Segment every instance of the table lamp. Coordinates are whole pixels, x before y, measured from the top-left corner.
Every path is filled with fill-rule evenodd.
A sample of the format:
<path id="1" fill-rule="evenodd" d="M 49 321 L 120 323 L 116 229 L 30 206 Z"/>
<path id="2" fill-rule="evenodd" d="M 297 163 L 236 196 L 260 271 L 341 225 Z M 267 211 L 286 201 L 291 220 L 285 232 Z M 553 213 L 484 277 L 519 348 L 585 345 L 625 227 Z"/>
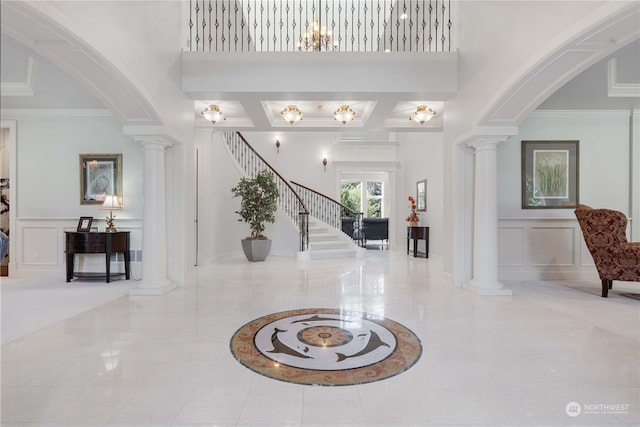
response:
<path id="1" fill-rule="evenodd" d="M 114 225 L 114 220 L 115 218 L 112 213 L 113 210 L 121 210 L 122 208 L 118 200 L 118 197 L 114 195 L 106 195 L 104 202 L 100 209 L 106 210 L 110 210 L 110 215 L 106 219 L 107 228 L 104 230 L 107 232 L 115 232 L 117 231 Z"/>

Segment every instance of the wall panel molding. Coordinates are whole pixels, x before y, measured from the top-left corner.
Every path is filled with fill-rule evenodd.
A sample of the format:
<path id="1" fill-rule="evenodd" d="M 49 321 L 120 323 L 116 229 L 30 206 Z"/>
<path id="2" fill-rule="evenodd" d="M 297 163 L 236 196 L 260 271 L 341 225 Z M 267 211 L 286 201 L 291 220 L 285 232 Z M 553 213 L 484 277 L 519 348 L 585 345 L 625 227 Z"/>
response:
<path id="1" fill-rule="evenodd" d="M 499 276 L 501 280 L 584 280 L 592 276 L 597 279 L 594 264 L 587 261 L 592 258 L 583 242 L 582 233 L 576 219 L 572 218 L 502 218 L 498 220 L 499 246 Z"/>

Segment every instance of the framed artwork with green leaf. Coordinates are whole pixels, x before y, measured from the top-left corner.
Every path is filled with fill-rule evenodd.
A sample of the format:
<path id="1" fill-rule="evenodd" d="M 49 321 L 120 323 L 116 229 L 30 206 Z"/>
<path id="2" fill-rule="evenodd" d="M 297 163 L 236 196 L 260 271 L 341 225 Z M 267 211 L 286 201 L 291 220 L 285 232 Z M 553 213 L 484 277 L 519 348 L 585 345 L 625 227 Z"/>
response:
<path id="1" fill-rule="evenodd" d="M 579 183 L 579 141 L 522 141 L 521 153 L 522 157 L 522 209 L 553 209 L 574 208 L 578 205 Z"/>

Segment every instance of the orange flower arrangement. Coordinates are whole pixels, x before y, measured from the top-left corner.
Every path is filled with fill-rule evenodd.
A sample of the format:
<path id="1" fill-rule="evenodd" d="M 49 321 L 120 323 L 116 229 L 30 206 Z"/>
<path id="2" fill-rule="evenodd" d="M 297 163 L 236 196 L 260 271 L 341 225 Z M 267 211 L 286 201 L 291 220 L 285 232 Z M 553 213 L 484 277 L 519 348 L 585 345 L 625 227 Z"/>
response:
<path id="1" fill-rule="evenodd" d="M 416 211 L 417 207 L 415 200 L 412 196 L 408 196 L 408 200 L 410 203 L 411 212 L 409 216 L 406 219 L 406 221 L 411 222 L 415 222 L 419 221 L 419 215 Z"/>

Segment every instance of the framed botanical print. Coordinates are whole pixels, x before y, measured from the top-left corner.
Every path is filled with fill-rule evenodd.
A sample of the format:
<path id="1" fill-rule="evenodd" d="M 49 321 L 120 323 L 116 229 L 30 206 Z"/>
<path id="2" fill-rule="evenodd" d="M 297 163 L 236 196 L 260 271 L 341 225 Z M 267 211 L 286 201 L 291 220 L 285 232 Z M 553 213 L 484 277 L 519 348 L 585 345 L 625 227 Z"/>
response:
<path id="1" fill-rule="evenodd" d="M 122 154 L 80 154 L 80 204 L 102 204 L 107 195 L 117 195 L 120 200 L 122 196 Z"/>
<path id="2" fill-rule="evenodd" d="M 522 192 L 522 209 L 549 209 L 574 208 L 578 205 L 579 161 L 579 141 L 522 141 L 522 174 L 521 178 Z"/>

